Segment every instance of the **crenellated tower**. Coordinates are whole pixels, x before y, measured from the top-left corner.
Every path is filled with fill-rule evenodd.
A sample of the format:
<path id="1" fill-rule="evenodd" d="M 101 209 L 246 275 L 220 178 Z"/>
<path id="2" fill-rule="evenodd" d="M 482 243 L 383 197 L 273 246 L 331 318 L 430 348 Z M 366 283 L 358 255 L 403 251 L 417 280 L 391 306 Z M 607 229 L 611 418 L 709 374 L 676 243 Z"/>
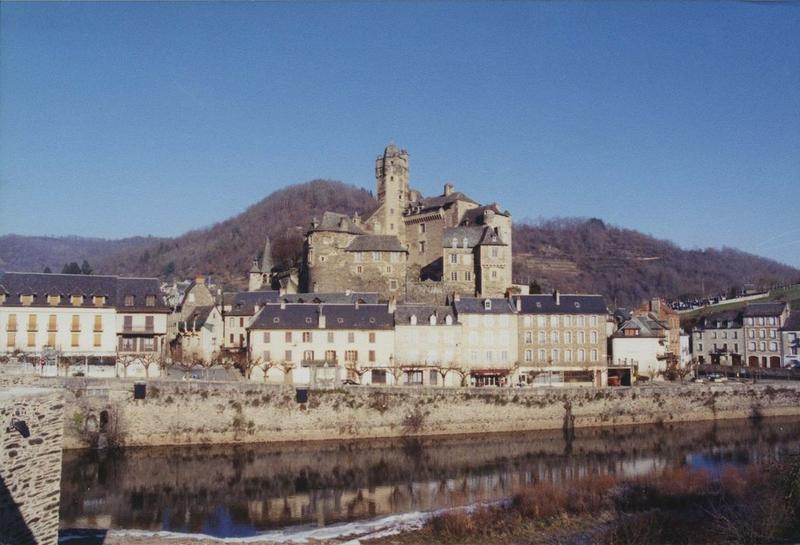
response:
<path id="1" fill-rule="evenodd" d="M 380 207 L 377 213 L 372 216 L 370 228 L 377 234 L 403 236 L 404 232 L 403 219 L 403 213 L 409 203 L 409 159 L 407 150 L 400 150 L 393 144 L 389 144 L 382 155 L 377 157 L 375 171 L 377 191 L 377 197 Z"/>

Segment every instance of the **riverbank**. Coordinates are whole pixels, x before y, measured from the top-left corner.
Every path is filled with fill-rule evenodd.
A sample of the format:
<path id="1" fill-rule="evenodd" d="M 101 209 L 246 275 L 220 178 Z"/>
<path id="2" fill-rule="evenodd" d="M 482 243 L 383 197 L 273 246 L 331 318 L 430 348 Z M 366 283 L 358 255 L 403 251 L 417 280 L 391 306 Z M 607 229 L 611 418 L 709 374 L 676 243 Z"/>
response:
<path id="1" fill-rule="evenodd" d="M 655 423 L 665 423 L 800 415 L 800 384 L 785 382 L 690 384 L 663 383 L 637 387 L 597 388 L 406 388 L 353 386 L 335 390 L 298 391 L 293 387 L 246 383 L 151 380 L 147 381 L 64 378 L 36 380 L 36 385 L 63 388 L 65 399 L 64 448 L 69 449 L 102 446 L 150 446 L 196 444 L 271 443 L 455 435 Z"/>

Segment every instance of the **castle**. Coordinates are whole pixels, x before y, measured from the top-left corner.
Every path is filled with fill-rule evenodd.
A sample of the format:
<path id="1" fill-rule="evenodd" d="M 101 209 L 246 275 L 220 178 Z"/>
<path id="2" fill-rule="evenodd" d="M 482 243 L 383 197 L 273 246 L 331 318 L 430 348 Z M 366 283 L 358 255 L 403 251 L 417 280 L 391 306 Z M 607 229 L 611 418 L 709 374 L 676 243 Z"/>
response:
<path id="1" fill-rule="evenodd" d="M 320 220 L 315 219 L 305 237 L 302 282 L 307 292 L 339 292 L 347 290 L 375 292 L 383 299 L 420 299 L 416 294 L 425 293 L 431 296 L 450 294 L 485 297 L 502 296 L 512 284 L 512 224 L 510 212 L 499 209 L 496 203 L 481 205 L 447 183 L 441 195 L 426 198 L 409 185 L 409 153 L 391 143 L 376 160 L 375 172 L 378 207 L 363 219 L 356 213 L 352 216 L 326 211 Z"/>

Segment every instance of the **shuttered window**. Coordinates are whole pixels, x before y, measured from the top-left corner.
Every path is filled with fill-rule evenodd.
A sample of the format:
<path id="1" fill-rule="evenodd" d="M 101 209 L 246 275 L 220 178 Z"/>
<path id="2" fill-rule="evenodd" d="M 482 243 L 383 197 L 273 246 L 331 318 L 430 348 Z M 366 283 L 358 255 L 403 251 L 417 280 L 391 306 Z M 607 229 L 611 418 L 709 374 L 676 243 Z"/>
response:
<path id="1" fill-rule="evenodd" d="M 102 342 L 102 334 L 100 333 L 94 333 L 93 338 L 93 346 L 96 347 L 100 347 Z"/>
<path id="2" fill-rule="evenodd" d="M 80 330 L 80 316 L 78 315 L 72 315 L 71 324 L 71 331 L 74 332 L 79 332 Z M 77 346 L 77 344 L 73 344 L 73 346 Z"/>
<path id="3" fill-rule="evenodd" d="M 47 345 L 52 348 L 54 348 L 56 344 L 56 335 L 54 332 L 50 332 L 49 334 L 48 332 L 48 340 Z"/>
<path id="4" fill-rule="evenodd" d="M 37 317 L 37 315 L 33 314 L 32 314 L 28 316 L 28 328 L 27 328 L 29 332 L 34 332 L 38 330 Z"/>
<path id="5" fill-rule="evenodd" d="M 53 314 L 52 314 L 48 316 L 48 330 L 49 332 L 53 332 L 57 331 L 57 316 Z"/>
<path id="6" fill-rule="evenodd" d="M 16 314 L 10 314 L 9 317 L 7 327 L 7 331 L 12 332 L 18 331 L 17 330 L 17 321 Z"/>
<path id="7" fill-rule="evenodd" d="M 7 335 L 7 346 L 10 347 L 15 347 L 16 345 L 16 333 L 14 332 L 8 332 Z"/>
<path id="8" fill-rule="evenodd" d="M 94 332 L 101 332 L 103 331 L 102 320 L 102 316 L 100 315 L 95 315 L 94 318 L 94 326 L 93 328 Z"/>
<path id="9" fill-rule="evenodd" d="M 78 347 L 79 345 L 79 333 L 74 332 L 72 333 L 71 334 L 71 346 L 74 347 Z"/>
<path id="10" fill-rule="evenodd" d="M 34 332 L 28 332 L 27 339 L 27 346 L 30 347 L 35 347 L 36 343 L 36 333 Z"/>

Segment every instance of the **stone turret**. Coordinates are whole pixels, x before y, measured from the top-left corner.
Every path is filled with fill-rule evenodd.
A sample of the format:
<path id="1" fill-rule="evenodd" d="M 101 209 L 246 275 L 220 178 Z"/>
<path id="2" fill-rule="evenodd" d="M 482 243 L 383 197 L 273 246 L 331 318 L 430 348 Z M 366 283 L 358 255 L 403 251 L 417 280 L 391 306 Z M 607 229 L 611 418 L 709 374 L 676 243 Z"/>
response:
<path id="1" fill-rule="evenodd" d="M 409 201 L 409 158 L 407 150 L 400 150 L 393 144 L 389 144 L 382 155 L 377 156 L 375 174 L 376 178 L 377 196 L 380 207 L 378 213 L 374 216 L 372 226 L 375 233 L 388 235 L 402 235 L 404 230 L 402 213 L 407 208 Z"/>

